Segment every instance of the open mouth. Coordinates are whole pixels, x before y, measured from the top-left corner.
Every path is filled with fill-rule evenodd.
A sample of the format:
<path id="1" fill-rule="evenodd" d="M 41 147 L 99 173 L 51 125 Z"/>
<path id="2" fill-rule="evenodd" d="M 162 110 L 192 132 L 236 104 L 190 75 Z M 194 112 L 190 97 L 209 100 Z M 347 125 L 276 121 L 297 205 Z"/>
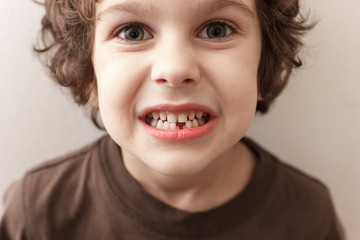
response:
<path id="1" fill-rule="evenodd" d="M 210 114 L 206 112 L 198 111 L 175 112 L 165 111 L 154 111 L 147 114 L 145 118 L 145 121 L 148 125 L 158 129 L 171 130 L 181 130 L 185 129 L 198 128 L 208 123 L 210 118 Z"/>

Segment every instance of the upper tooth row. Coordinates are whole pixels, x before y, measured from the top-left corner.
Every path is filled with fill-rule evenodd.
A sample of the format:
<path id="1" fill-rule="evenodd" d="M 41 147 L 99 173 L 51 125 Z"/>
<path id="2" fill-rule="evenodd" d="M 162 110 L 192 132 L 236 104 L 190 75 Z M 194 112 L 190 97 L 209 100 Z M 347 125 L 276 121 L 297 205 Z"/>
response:
<path id="1" fill-rule="evenodd" d="M 207 115 L 208 114 L 200 111 L 194 112 L 196 111 L 191 111 L 187 113 L 178 113 L 177 115 L 174 113 L 161 112 L 163 111 L 159 112 L 152 112 L 148 114 L 148 117 L 156 120 L 160 119 L 164 121 L 166 120 L 171 123 L 172 122 L 177 123 L 175 122 L 184 123 L 188 121 L 188 119 L 192 121 L 193 120 L 194 120 L 196 116 L 197 119 L 201 119 L 202 117 Z"/>

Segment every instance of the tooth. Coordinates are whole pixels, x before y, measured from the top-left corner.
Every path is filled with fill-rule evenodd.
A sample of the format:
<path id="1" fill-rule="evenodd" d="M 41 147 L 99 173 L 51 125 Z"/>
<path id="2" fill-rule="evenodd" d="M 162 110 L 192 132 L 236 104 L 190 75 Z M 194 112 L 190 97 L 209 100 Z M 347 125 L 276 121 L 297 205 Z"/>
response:
<path id="1" fill-rule="evenodd" d="M 169 114 L 168 114 L 167 118 L 168 122 L 175 123 L 177 122 L 177 119 L 175 114 L 171 113 Z"/>
<path id="2" fill-rule="evenodd" d="M 156 127 L 157 126 L 158 120 L 152 119 L 151 121 L 151 125 L 152 127 Z"/>
<path id="3" fill-rule="evenodd" d="M 200 126 L 201 126 L 205 124 L 205 120 L 203 118 L 199 118 L 201 119 L 198 119 L 198 122 Z"/>
<path id="4" fill-rule="evenodd" d="M 187 129 L 188 127 L 189 129 L 193 127 L 192 124 L 192 122 L 191 121 L 187 121 L 185 125 Z"/>
<path id="5" fill-rule="evenodd" d="M 208 113 L 204 112 L 203 115 L 203 117 L 208 117 L 210 115 Z"/>
<path id="6" fill-rule="evenodd" d="M 165 119 L 166 121 L 166 114 L 164 112 L 160 112 L 160 119 L 164 121 Z"/>
<path id="7" fill-rule="evenodd" d="M 170 129 L 176 129 L 176 123 L 172 123 L 174 122 L 170 123 Z"/>
<path id="8" fill-rule="evenodd" d="M 192 125 L 194 128 L 199 127 L 199 124 L 197 120 L 195 119 L 192 120 Z"/>
<path id="9" fill-rule="evenodd" d="M 202 119 L 201 118 L 203 114 L 204 113 L 200 111 L 196 113 L 196 116 L 198 119 Z"/>
<path id="10" fill-rule="evenodd" d="M 194 111 L 190 111 L 189 114 L 189 120 L 193 120 L 195 117 L 195 112 Z"/>
<path id="11" fill-rule="evenodd" d="M 158 120 L 160 116 L 158 112 L 152 112 L 152 117 L 156 120 Z"/>
<path id="12" fill-rule="evenodd" d="M 163 123 L 160 119 L 157 123 L 156 128 L 161 129 L 163 129 L 164 124 Z"/>
<path id="13" fill-rule="evenodd" d="M 187 120 L 187 115 L 182 113 L 181 112 L 178 116 L 178 122 L 181 123 L 185 123 Z"/>
<path id="14" fill-rule="evenodd" d="M 170 123 L 166 121 L 163 123 L 163 129 L 167 129 L 165 130 L 170 129 Z"/>

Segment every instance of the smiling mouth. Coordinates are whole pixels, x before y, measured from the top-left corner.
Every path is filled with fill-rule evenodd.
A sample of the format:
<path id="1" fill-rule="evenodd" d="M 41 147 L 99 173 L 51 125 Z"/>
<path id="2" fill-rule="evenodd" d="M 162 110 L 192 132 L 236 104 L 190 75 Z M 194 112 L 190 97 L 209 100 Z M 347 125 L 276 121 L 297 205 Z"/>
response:
<path id="1" fill-rule="evenodd" d="M 206 112 L 198 111 L 175 112 L 165 111 L 154 111 L 147 114 L 145 118 L 145 121 L 148 125 L 158 129 L 169 130 L 182 130 L 187 129 L 198 128 L 204 125 L 208 122 L 210 118 L 210 114 Z"/>

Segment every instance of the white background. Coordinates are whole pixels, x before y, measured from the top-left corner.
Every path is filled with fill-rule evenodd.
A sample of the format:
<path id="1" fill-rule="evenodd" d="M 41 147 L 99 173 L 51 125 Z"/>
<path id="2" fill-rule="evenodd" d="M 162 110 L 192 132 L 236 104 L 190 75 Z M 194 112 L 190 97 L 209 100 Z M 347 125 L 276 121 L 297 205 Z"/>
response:
<path id="1" fill-rule="evenodd" d="M 284 93 L 276 102 L 269 114 L 257 117 L 248 134 L 283 159 L 322 180 L 329 187 L 338 213 L 350 240 L 360 240 L 360 89 L 360 2 L 356 0 L 322 0 L 312 1 L 308 0 L 307 5 L 311 7 L 313 16 L 321 20 L 316 28 L 306 39 L 306 47 L 304 53 L 305 67 L 294 75 L 290 84 Z M 11 182 L 21 177 L 27 169 L 43 161 L 83 145 L 103 134 L 93 127 L 85 111 L 75 106 L 70 97 L 48 78 L 31 50 L 38 31 L 43 10 L 29 0 L 16 1 L 10 0 L 0 0 L 0 120 L 0 197 Z"/>

